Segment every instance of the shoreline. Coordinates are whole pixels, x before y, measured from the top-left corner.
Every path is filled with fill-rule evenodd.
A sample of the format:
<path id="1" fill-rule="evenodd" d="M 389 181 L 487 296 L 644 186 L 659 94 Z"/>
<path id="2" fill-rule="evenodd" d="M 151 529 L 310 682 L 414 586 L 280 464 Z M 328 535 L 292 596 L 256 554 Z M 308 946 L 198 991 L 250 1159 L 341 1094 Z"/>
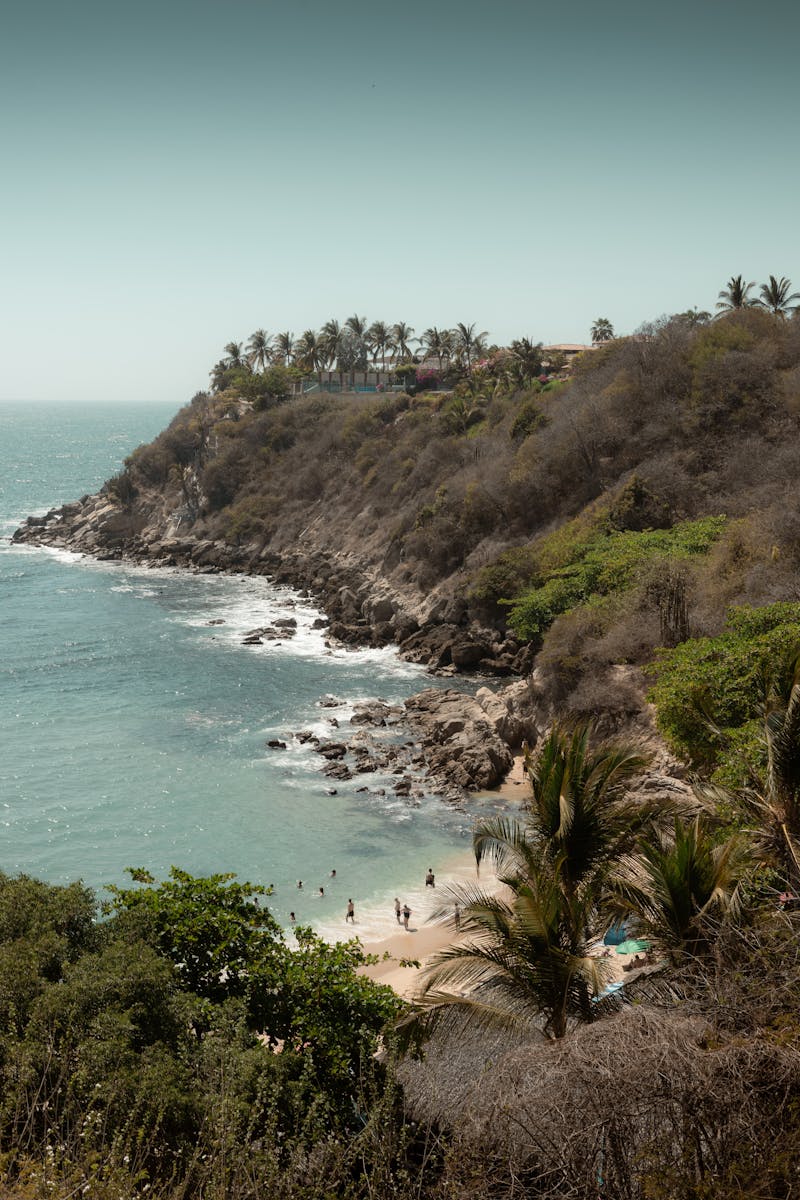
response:
<path id="1" fill-rule="evenodd" d="M 431 958 L 457 941 L 457 932 L 445 920 L 429 922 L 429 913 L 449 898 L 454 887 L 467 883 L 479 883 L 485 890 L 496 891 L 500 886 L 491 868 L 486 863 L 479 877 L 471 850 L 466 852 L 455 870 L 446 870 L 434 889 L 424 889 L 431 892 L 418 913 L 413 910 L 408 933 L 401 926 L 379 939 L 368 938 L 362 942 L 365 952 L 379 957 L 379 962 L 358 969 L 359 974 L 390 987 L 403 999 L 411 1000 L 417 992 L 422 975 Z M 522 803 L 525 793 L 524 754 L 518 753 L 506 778 L 498 787 L 482 794 L 496 798 L 504 807 Z M 410 960 L 418 962 L 420 966 L 404 965 Z"/>

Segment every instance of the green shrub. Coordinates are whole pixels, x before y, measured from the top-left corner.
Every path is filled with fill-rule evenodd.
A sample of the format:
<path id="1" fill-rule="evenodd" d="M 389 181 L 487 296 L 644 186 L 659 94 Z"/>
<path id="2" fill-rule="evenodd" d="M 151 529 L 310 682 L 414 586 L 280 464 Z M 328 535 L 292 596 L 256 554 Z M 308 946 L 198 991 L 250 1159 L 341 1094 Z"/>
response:
<path id="1" fill-rule="evenodd" d="M 531 640 L 541 635 L 558 615 L 597 596 L 605 596 L 626 591 L 639 580 L 643 568 L 661 559 L 684 559 L 705 554 L 721 533 L 725 523 L 725 517 L 707 517 L 698 521 L 681 523 L 668 530 L 624 531 L 593 535 L 586 541 L 579 540 L 579 530 L 563 527 L 552 537 L 552 544 L 540 548 L 540 569 L 548 559 L 554 564 L 568 560 L 542 574 L 541 582 L 510 602 L 510 623 L 520 637 Z"/>
<path id="2" fill-rule="evenodd" d="M 690 639 L 671 650 L 660 652 L 657 663 L 650 669 L 657 675 L 650 697 L 656 703 L 658 725 L 676 752 L 707 769 L 722 767 L 724 780 L 737 775 L 736 760 L 738 751 L 754 744 L 749 724 L 757 719 L 764 696 L 765 671 L 768 664 L 784 657 L 800 640 L 800 603 L 782 602 L 758 608 L 744 606 L 730 610 L 725 630 L 719 637 Z M 713 710 L 714 720 L 723 732 L 726 749 L 708 726 L 701 706 L 706 702 Z"/>
<path id="3" fill-rule="evenodd" d="M 534 398 L 529 398 L 521 404 L 510 430 L 511 440 L 522 440 L 536 430 L 546 424 L 546 418 L 539 403 Z"/>

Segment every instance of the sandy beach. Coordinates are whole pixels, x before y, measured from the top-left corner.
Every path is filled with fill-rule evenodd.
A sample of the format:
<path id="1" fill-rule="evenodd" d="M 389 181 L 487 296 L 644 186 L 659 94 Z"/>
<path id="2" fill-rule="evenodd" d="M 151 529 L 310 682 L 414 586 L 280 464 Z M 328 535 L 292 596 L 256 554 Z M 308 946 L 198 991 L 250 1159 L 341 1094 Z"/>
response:
<path id="1" fill-rule="evenodd" d="M 465 884 L 479 884 L 484 890 L 493 891 L 499 886 L 490 865 L 484 864 L 478 876 L 471 850 L 440 875 L 436 875 L 436 888 L 425 888 L 417 894 L 416 905 L 409 899 L 412 914 L 407 932 L 401 924 L 389 935 L 379 939 L 363 940 L 366 952 L 379 956 L 380 961 L 362 969 L 360 973 L 391 987 L 404 998 L 411 998 L 419 987 L 422 971 L 431 957 L 454 942 L 456 935 L 446 918 L 440 922 L 430 920 L 431 914 L 449 900 L 453 887 Z M 504 782 L 489 794 L 514 809 L 525 796 L 526 781 L 523 755 L 518 755 Z M 400 965 L 410 960 L 419 962 L 419 967 Z M 395 917 L 390 920 L 396 925 Z"/>
<path id="2" fill-rule="evenodd" d="M 437 879 L 435 889 L 427 888 L 412 913 L 407 932 L 400 924 L 388 937 L 364 940 L 364 949 L 380 960 L 358 972 L 389 986 L 404 999 L 413 999 L 420 986 L 423 970 L 432 957 L 456 941 L 457 935 L 446 917 L 439 921 L 430 920 L 431 913 L 448 903 L 454 887 L 467 883 L 479 884 L 485 891 L 496 891 L 500 886 L 488 862 L 483 865 L 479 877 L 471 853 Z M 516 756 L 512 769 L 503 784 L 490 794 L 508 803 L 512 810 L 524 798 L 527 784 L 523 756 Z M 612 982 L 624 982 L 635 954 L 619 955 L 613 948 L 605 949 L 599 941 L 593 953 L 608 959 L 606 965 Z M 410 961 L 417 962 L 420 966 L 402 965 Z"/>

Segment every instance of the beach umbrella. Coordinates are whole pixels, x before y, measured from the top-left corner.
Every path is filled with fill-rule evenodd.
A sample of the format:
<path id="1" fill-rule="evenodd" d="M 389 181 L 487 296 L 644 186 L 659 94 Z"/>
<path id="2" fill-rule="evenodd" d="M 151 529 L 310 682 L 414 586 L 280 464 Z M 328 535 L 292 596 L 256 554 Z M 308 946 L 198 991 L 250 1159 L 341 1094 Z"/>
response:
<path id="1" fill-rule="evenodd" d="M 648 941 L 640 939 L 629 939 L 620 943 L 616 947 L 616 953 L 623 955 L 635 954 L 646 951 L 651 947 Z"/>

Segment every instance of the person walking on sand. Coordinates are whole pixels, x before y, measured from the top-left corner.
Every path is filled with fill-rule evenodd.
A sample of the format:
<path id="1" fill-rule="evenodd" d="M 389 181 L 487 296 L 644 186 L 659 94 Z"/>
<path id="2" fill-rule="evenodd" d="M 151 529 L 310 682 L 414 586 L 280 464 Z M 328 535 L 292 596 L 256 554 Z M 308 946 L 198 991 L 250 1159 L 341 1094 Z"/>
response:
<path id="1" fill-rule="evenodd" d="M 408 931 L 409 929 L 409 921 L 411 914 L 410 906 L 406 903 L 403 907 L 402 911 L 403 919 L 403 925 L 405 930 Z"/>
<path id="2" fill-rule="evenodd" d="M 432 868 L 433 867 L 429 867 L 425 880 L 425 886 L 435 887 L 435 877 Z"/>
<path id="3" fill-rule="evenodd" d="M 346 918 L 346 922 L 349 921 L 354 924 L 354 904 L 352 899 L 348 899 L 347 906 Z"/>
<path id="4" fill-rule="evenodd" d="M 394 907 L 397 923 L 400 924 L 401 922 L 401 906 L 399 898 L 395 898 L 394 903 Z"/>

